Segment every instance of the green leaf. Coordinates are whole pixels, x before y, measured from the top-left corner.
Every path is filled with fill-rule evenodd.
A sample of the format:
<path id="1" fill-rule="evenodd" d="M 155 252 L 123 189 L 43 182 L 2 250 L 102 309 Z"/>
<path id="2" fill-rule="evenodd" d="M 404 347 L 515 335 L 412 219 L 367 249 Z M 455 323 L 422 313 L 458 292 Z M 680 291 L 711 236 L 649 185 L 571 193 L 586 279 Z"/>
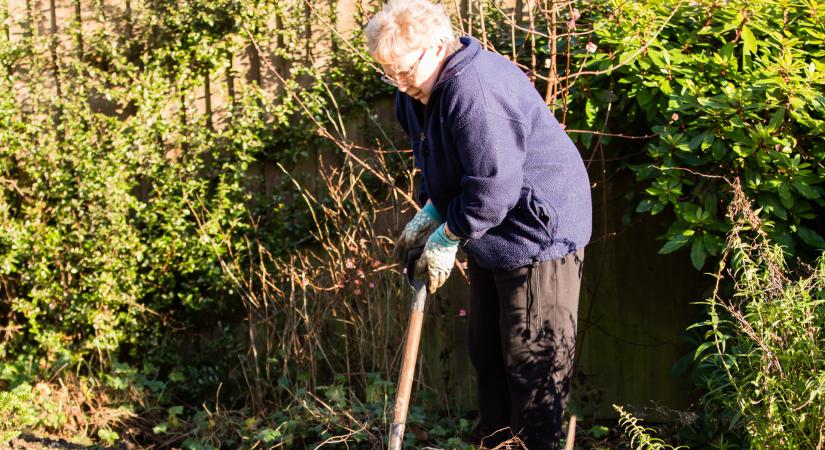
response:
<path id="1" fill-rule="evenodd" d="M 743 25 L 741 32 L 741 36 L 743 43 L 743 49 L 746 54 L 755 54 L 757 50 L 758 46 L 757 41 L 755 37 L 747 25 Z"/>
<path id="2" fill-rule="evenodd" d="M 825 249 L 825 240 L 816 232 L 812 230 L 802 226 L 797 226 L 797 233 L 800 238 L 808 245 L 814 247 L 818 249 Z"/>
<path id="3" fill-rule="evenodd" d="M 649 199 L 644 199 L 640 201 L 635 210 L 636 212 L 643 213 L 651 210 L 655 202 L 655 200 Z"/>
<path id="4" fill-rule="evenodd" d="M 777 189 L 779 194 L 780 200 L 785 208 L 789 209 L 793 207 L 794 203 L 794 199 L 792 195 L 788 183 L 782 182 Z"/>
<path id="5" fill-rule="evenodd" d="M 772 235 L 773 239 L 782 246 L 785 251 L 791 254 L 795 253 L 795 242 L 792 236 L 786 232 L 781 233 L 776 233 Z"/>
<path id="6" fill-rule="evenodd" d="M 710 148 L 710 147 L 716 139 L 716 135 L 713 134 L 713 130 L 706 130 L 702 135 L 702 144 L 701 149 L 706 150 Z"/>
<path id="7" fill-rule="evenodd" d="M 259 432 L 260 439 L 265 443 L 270 443 L 281 437 L 283 435 L 279 429 L 275 429 L 265 428 Z"/>
<path id="8" fill-rule="evenodd" d="M 719 56 L 720 56 L 722 60 L 728 60 L 733 58 L 733 53 L 734 47 L 732 43 L 728 42 L 719 50 Z"/>
<path id="9" fill-rule="evenodd" d="M 669 81 L 667 78 L 664 78 L 659 85 L 659 88 L 663 94 L 668 95 L 672 94 L 673 91 Z"/>
<path id="10" fill-rule="evenodd" d="M 641 88 L 638 92 L 637 96 L 636 96 L 640 107 L 647 108 L 653 99 L 653 95 L 650 90 L 645 88 Z"/>
<path id="11" fill-rule="evenodd" d="M 765 212 L 775 215 L 783 220 L 787 220 L 787 214 L 785 209 L 772 193 L 761 193 L 758 198 L 760 206 L 764 209 Z"/>
<path id="12" fill-rule="evenodd" d="M 328 387 L 325 392 L 325 396 L 331 401 L 335 403 L 340 404 L 344 402 L 346 398 L 346 395 L 341 385 L 333 385 Z"/>
<path id="13" fill-rule="evenodd" d="M 173 382 L 180 382 L 185 380 L 185 376 L 180 371 L 176 370 L 173 370 L 169 375 L 169 380 Z"/>
<path id="14" fill-rule="evenodd" d="M 698 346 L 694 353 L 694 359 L 696 360 L 700 360 L 700 358 L 706 350 L 714 345 L 714 342 L 704 342 Z"/>
<path id="15" fill-rule="evenodd" d="M 595 425 L 587 430 L 587 434 L 595 439 L 599 439 L 604 437 L 609 434 L 609 428 L 605 426 L 601 425 Z"/>
<path id="16" fill-rule="evenodd" d="M 680 202 L 677 207 L 677 212 L 682 219 L 690 223 L 697 223 L 700 221 L 701 213 L 701 208 L 697 205 L 693 203 L 689 202 Z"/>
<path id="17" fill-rule="evenodd" d="M 648 58 L 650 58 L 651 62 L 655 65 L 660 67 L 665 65 L 664 61 L 661 59 L 659 51 L 651 47 L 649 47 L 647 53 Z"/>
<path id="18" fill-rule="evenodd" d="M 703 244 L 706 251 L 708 254 L 715 256 L 718 254 L 719 246 L 716 237 L 710 234 L 704 233 L 702 236 Z"/>
<path id="19" fill-rule="evenodd" d="M 698 134 L 691 138 L 689 143 L 689 147 L 691 150 L 695 150 L 700 147 L 703 142 L 705 138 L 705 133 Z"/>
<path id="20" fill-rule="evenodd" d="M 658 254 L 664 255 L 672 253 L 686 246 L 689 242 L 691 241 L 683 236 L 679 235 L 672 240 L 669 240 L 658 252 Z"/>
<path id="21" fill-rule="evenodd" d="M 119 434 L 114 431 L 107 429 L 103 428 L 98 430 L 98 437 L 109 445 L 114 444 L 119 438 Z"/>
<path id="22" fill-rule="evenodd" d="M 655 215 L 660 212 L 664 210 L 665 206 L 666 206 L 665 203 L 659 202 L 658 202 L 653 205 L 652 211 L 651 209 L 650 213 L 651 215 Z"/>
<path id="23" fill-rule="evenodd" d="M 785 115 L 785 107 L 780 107 L 771 117 L 768 126 L 768 130 L 773 131 L 777 131 L 784 121 Z"/>
<path id="24" fill-rule="evenodd" d="M 795 179 L 792 183 L 795 189 L 803 196 L 808 199 L 815 199 L 821 197 L 820 193 L 818 190 L 806 183 Z"/>
<path id="25" fill-rule="evenodd" d="M 627 63 L 629 64 L 633 59 L 636 54 L 636 50 L 629 50 L 619 55 L 619 60 L 618 64 L 620 65 L 624 65 Z"/>
<path id="26" fill-rule="evenodd" d="M 435 425 L 435 426 L 430 429 L 429 434 L 440 437 L 444 437 L 448 435 L 449 431 L 445 428 L 442 426 L 438 424 Z"/>
<path id="27" fill-rule="evenodd" d="M 715 161 L 722 161 L 725 157 L 727 153 L 727 149 L 721 140 L 715 140 L 711 145 L 711 153 Z"/>
<path id="28" fill-rule="evenodd" d="M 705 195 L 703 203 L 704 209 L 710 216 L 715 217 L 716 216 L 718 197 L 715 192 L 711 192 Z"/>
<path id="29" fill-rule="evenodd" d="M 586 122 L 589 127 L 593 127 L 595 123 L 597 117 L 598 111 L 598 107 L 592 99 L 588 98 L 586 102 L 585 108 L 586 118 Z"/>
<path id="30" fill-rule="evenodd" d="M 694 239 L 691 248 L 691 261 L 693 265 L 697 270 L 701 270 L 704 265 L 707 254 L 704 247 L 703 243 L 701 239 Z"/>

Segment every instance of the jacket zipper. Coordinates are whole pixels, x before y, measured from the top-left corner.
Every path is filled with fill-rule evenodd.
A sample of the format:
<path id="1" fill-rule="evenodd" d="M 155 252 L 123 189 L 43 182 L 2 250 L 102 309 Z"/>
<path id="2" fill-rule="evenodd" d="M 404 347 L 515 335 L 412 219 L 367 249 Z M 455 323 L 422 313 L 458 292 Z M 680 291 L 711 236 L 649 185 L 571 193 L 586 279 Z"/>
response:
<path id="1" fill-rule="evenodd" d="M 426 157 L 428 153 L 426 145 L 427 131 L 430 116 L 429 118 L 430 104 L 433 102 L 428 101 L 424 106 L 423 123 L 420 124 L 421 131 L 420 132 L 420 138 L 423 150 Z M 435 85 L 429 99 L 433 99 L 435 93 L 442 88 L 446 81 L 442 81 Z M 442 66 L 442 72 L 444 69 Z M 439 75 L 440 78 L 440 72 Z"/>
<path id="2" fill-rule="evenodd" d="M 428 154 L 427 148 L 425 144 L 426 142 L 427 124 L 429 120 L 429 116 L 428 114 L 430 102 L 429 100 L 425 107 L 423 118 L 423 123 L 419 124 L 421 129 L 420 134 L 420 139 L 424 153 L 425 158 Z M 435 93 L 440 89 L 446 84 L 448 80 L 439 80 L 435 85 L 430 95 L 430 99 L 432 99 Z M 437 76 L 437 80 L 440 79 L 441 74 L 446 67 L 442 66 Z M 458 75 L 459 72 L 453 75 L 454 76 Z"/>
<path id="3" fill-rule="evenodd" d="M 428 111 L 429 113 L 429 105 L 430 101 L 425 107 L 423 117 L 423 123 L 419 125 L 421 125 L 421 131 L 420 133 L 421 143 L 425 158 L 427 157 L 429 153 L 426 140 L 427 140 L 427 131 L 429 119 Z"/>

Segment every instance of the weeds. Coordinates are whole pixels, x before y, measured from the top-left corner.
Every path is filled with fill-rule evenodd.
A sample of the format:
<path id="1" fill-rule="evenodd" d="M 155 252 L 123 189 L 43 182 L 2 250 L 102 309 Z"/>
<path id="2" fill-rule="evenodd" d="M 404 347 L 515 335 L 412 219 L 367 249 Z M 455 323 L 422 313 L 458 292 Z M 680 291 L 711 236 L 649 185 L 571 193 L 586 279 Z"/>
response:
<path id="1" fill-rule="evenodd" d="M 20 434 L 20 430 L 31 427 L 37 424 L 38 420 L 36 415 L 32 409 L 33 398 L 30 385 L 22 384 L 12 390 L 4 392 L 0 392 L 0 442 L 7 442 L 15 438 Z"/>
<path id="2" fill-rule="evenodd" d="M 709 319 L 695 326 L 706 330 L 705 342 L 695 351 L 707 392 L 703 398 L 703 405 L 710 414 L 718 416 L 725 432 L 743 435 L 752 446 L 762 448 L 794 448 L 821 449 L 825 444 L 825 348 L 822 344 L 825 334 L 825 258 L 820 258 L 813 268 L 801 266 L 797 276 L 787 268 L 783 248 L 768 239 L 758 214 L 752 208 L 737 182 L 733 182 L 734 200 L 729 206 L 728 217 L 734 225 L 728 237 L 727 249 L 717 274 L 719 282 L 713 296 L 704 302 L 709 312 Z M 730 299 L 721 295 L 721 281 L 725 275 L 733 279 L 735 292 Z"/>
<path id="3" fill-rule="evenodd" d="M 676 450 L 688 447 L 673 447 L 667 444 L 662 440 L 653 436 L 654 430 L 641 425 L 641 420 L 624 410 L 621 406 L 612 405 L 619 415 L 619 424 L 630 438 L 630 444 L 634 449 L 641 450 Z"/>

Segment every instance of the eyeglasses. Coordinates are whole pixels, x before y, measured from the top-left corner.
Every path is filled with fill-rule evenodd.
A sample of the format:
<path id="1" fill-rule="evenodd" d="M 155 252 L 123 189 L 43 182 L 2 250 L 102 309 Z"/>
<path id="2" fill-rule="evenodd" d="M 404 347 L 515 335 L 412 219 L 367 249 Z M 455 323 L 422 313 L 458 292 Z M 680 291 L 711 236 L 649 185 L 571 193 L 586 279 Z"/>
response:
<path id="1" fill-rule="evenodd" d="M 419 57 L 415 63 L 408 69 L 404 71 L 400 71 L 396 73 L 395 77 L 391 77 L 385 73 L 381 76 L 381 80 L 395 87 L 399 87 L 399 80 L 404 79 L 410 81 L 418 67 L 425 54 L 428 49 L 424 49 Z"/>

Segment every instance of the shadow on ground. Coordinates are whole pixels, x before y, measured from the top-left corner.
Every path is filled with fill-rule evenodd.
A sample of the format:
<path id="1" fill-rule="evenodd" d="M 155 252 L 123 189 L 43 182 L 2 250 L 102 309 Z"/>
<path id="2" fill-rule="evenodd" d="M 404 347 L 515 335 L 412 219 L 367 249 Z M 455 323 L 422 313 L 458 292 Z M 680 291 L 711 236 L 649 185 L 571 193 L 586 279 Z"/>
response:
<path id="1" fill-rule="evenodd" d="M 125 450 L 129 447 L 122 445 L 107 447 L 96 445 L 83 445 L 70 442 L 64 439 L 54 439 L 46 437 L 39 437 L 26 433 L 24 433 L 9 442 L 10 448 L 17 449 L 33 450 L 50 449 L 87 450 Z"/>

